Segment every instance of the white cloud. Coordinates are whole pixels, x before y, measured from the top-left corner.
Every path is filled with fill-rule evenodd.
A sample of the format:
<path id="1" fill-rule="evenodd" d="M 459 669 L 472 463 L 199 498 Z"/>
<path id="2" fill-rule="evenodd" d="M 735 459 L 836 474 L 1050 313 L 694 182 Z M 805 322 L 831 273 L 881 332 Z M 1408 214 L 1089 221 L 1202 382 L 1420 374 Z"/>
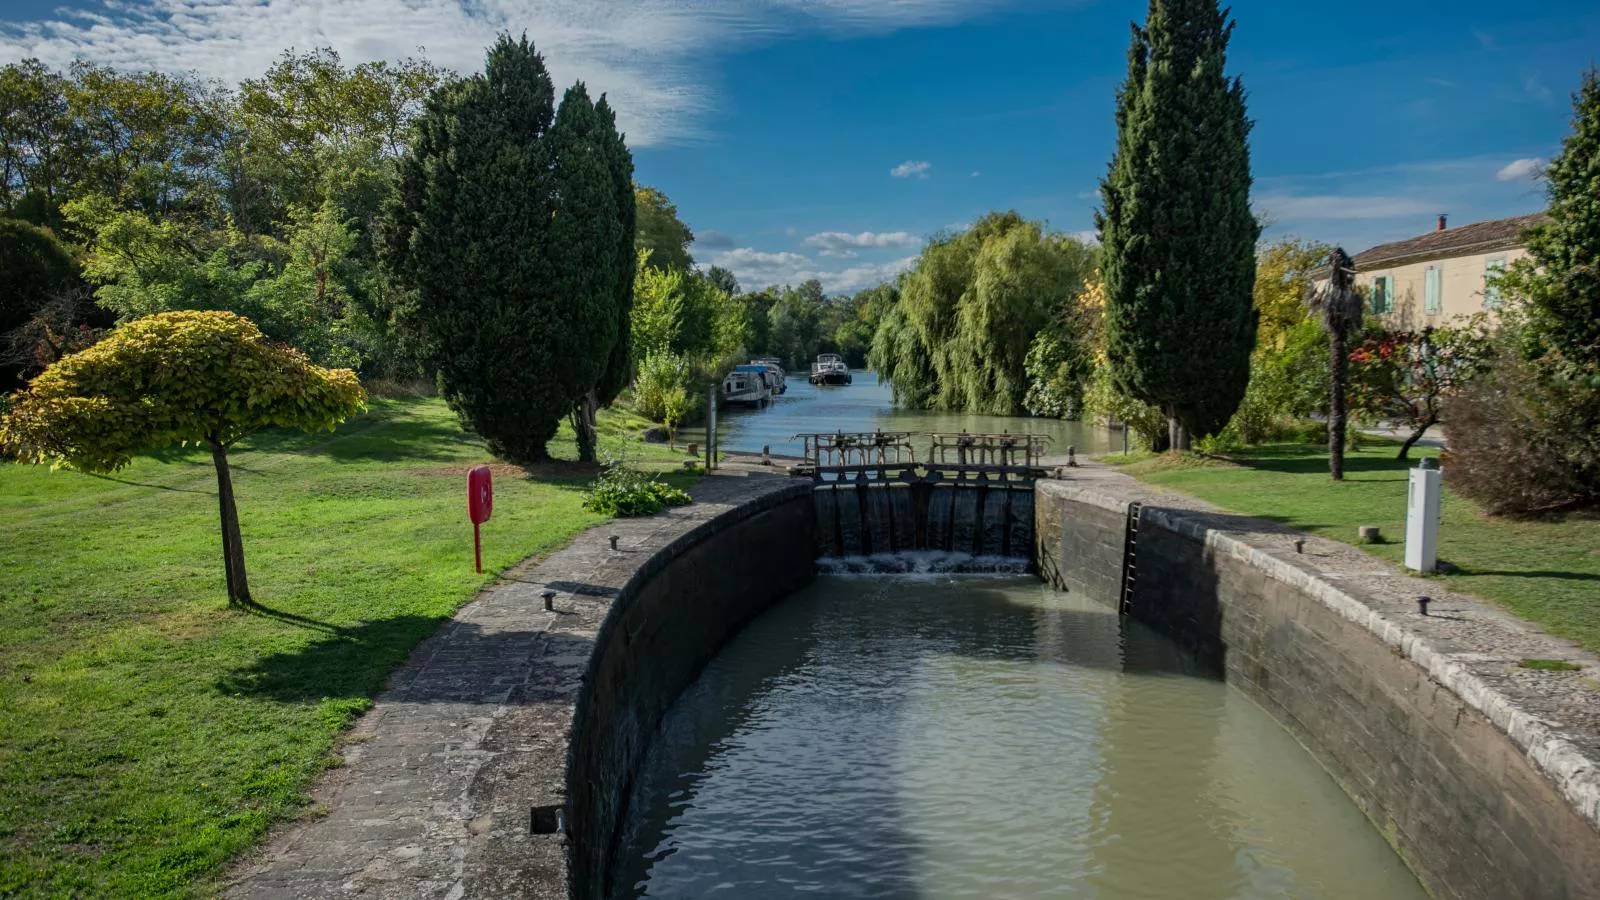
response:
<path id="1" fill-rule="evenodd" d="M 631 146 L 645 146 L 697 138 L 701 119 L 717 102 L 706 81 L 707 47 L 735 50 L 808 30 L 872 32 L 946 24 L 991 12 L 996 4 L 978 0 L 588 0 L 345 0 L 317 2 L 282 0 L 93 0 L 85 9 L 57 9 L 52 18 L 26 22 L 0 20 L 0 64 L 34 56 L 57 68 L 81 58 L 129 69 L 189 71 L 231 82 L 258 75 L 286 48 L 332 47 L 349 63 L 421 55 L 459 72 L 481 70 L 485 49 L 498 32 L 527 33 L 546 58 L 559 89 L 581 78 L 594 93 L 608 93 Z"/>
<path id="2" fill-rule="evenodd" d="M 977 170 L 973 170 L 969 177 L 973 178 L 977 178 L 980 176 L 980 172 Z"/>
<path id="3" fill-rule="evenodd" d="M 733 236 L 713 229 L 705 229 L 696 232 L 693 244 L 694 248 L 699 249 L 715 250 L 732 249 L 737 245 Z"/>
<path id="4" fill-rule="evenodd" d="M 920 239 L 906 231 L 884 233 L 864 232 L 853 234 L 842 232 L 825 232 L 811 235 L 804 241 L 805 245 L 817 249 L 822 256 L 855 257 L 857 250 L 913 247 L 920 243 Z"/>
<path id="5" fill-rule="evenodd" d="M 729 269 L 746 289 L 756 289 L 770 285 L 797 285 L 815 277 L 829 293 L 849 293 L 881 283 L 910 268 L 916 262 L 917 256 L 909 256 L 880 263 L 864 263 L 837 270 L 824 269 L 804 254 L 789 252 L 765 252 L 749 248 L 739 248 L 713 256 L 709 264 Z"/>
<path id="6" fill-rule="evenodd" d="M 1522 158 L 1509 163 L 1497 171 L 1496 176 L 1497 180 L 1504 182 L 1535 178 L 1540 175 L 1542 160 L 1538 158 Z"/>
<path id="7" fill-rule="evenodd" d="M 1345 220 L 1395 218 L 1428 214 L 1437 211 L 1437 203 L 1410 198 L 1387 196 L 1296 195 L 1270 194 L 1255 198 L 1256 209 L 1278 220 Z"/>
<path id="8" fill-rule="evenodd" d="M 1097 229 L 1087 229 L 1070 233 L 1072 237 L 1085 244 L 1092 246 L 1098 246 L 1100 243 L 1099 233 Z"/>
<path id="9" fill-rule="evenodd" d="M 928 177 L 928 172 L 931 168 L 931 163 L 927 161 L 915 161 L 909 160 L 896 166 L 890 170 L 890 176 L 898 178 L 916 177 L 924 179 Z"/>

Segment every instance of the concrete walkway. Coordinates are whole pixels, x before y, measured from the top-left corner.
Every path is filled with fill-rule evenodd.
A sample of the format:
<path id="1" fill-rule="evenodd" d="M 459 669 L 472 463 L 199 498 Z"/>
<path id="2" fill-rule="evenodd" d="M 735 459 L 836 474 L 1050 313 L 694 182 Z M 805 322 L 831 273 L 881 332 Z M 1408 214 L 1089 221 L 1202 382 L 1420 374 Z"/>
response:
<path id="1" fill-rule="evenodd" d="M 419 647 L 345 739 L 343 767 L 330 773 L 313 791 L 320 814 L 276 835 L 264 849 L 238 867 L 226 893 L 233 898 L 566 898 L 564 836 L 532 833 L 533 808 L 551 809 L 563 803 L 568 735 L 574 704 L 597 631 L 619 589 L 652 554 L 729 509 L 794 486 L 773 469 L 735 462 L 707 477 L 692 491 L 696 503 L 647 518 L 613 520 L 579 535 L 569 547 L 490 586 Z M 541 591 L 558 591 L 554 611 L 544 611 Z"/>
<path id="2" fill-rule="evenodd" d="M 1387 426 L 1375 426 L 1357 429 L 1362 434 L 1403 442 L 1411 435 L 1410 429 Z M 1422 447 L 1441 448 L 1445 447 L 1447 438 L 1442 426 L 1434 425 L 1417 442 L 1413 447 Z"/>

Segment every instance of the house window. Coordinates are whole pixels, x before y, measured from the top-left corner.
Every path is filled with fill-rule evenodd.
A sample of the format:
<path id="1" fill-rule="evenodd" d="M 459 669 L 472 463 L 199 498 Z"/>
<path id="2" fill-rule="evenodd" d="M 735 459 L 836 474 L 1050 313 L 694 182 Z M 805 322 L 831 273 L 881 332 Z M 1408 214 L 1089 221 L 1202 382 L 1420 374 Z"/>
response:
<path id="1" fill-rule="evenodd" d="M 1393 309 L 1393 276 L 1377 276 L 1373 279 L 1369 306 L 1371 313 L 1377 314 L 1387 313 Z"/>
<path id="2" fill-rule="evenodd" d="M 1425 271 L 1424 311 L 1428 314 L 1439 314 L 1442 310 L 1442 269 L 1438 266 L 1428 266 Z"/>
<path id="3" fill-rule="evenodd" d="M 1495 257 L 1487 260 L 1485 264 L 1485 285 L 1483 294 L 1484 298 L 1483 305 L 1485 309 L 1497 309 L 1501 304 L 1501 292 L 1497 280 L 1506 268 L 1506 261 L 1504 257 Z"/>

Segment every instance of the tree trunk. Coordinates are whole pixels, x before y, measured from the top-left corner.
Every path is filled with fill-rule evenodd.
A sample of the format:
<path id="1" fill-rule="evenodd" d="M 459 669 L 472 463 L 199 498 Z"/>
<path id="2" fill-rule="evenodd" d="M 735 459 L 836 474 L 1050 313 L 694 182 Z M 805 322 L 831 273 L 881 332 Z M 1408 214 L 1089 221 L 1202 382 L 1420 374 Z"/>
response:
<path id="1" fill-rule="evenodd" d="M 248 605 L 252 603 L 246 575 L 245 562 L 242 540 L 225 446 L 213 440 L 210 444 L 217 475 L 219 505 L 223 551 L 228 595 L 230 605 Z"/>
<path id="2" fill-rule="evenodd" d="M 1180 419 L 1169 410 L 1168 417 L 1169 445 L 1172 450 L 1182 452 L 1190 451 L 1190 436 Z"/>
<path id="3" fill-rule="evenodd" d="M 597 433 L 595 421 L 598 403 L 595 392 L 591 390 L 580 399 L 572 411 L 571 420 L 575 434 L 579 458 L 581 462 L 597 462 Z"/>
<path id="4" fill-rule="evenodd" d="M 1329 470 L 1333 480 L 1343 480 L 1344 470 L 1344 452 L 1347 422 L 1345 389 L 1347 376 L 1348 355 L 1346 351 L 1346 336 L 1341 328 L 1335 327 L 1330 330 L 1330 402 L 1328 428 Z"/>
<path id="5" fill-rule="evenodd" d="M 1408 459 L 1409 452 L 1415 443 L 1422 438 L 1427 430 L 1433 425 L 1437 423 L 1437 417 L 1429 417 L 1407 439 L 1402 445 L 1397 455 L 1396 460 L 1404 461 Z"/>

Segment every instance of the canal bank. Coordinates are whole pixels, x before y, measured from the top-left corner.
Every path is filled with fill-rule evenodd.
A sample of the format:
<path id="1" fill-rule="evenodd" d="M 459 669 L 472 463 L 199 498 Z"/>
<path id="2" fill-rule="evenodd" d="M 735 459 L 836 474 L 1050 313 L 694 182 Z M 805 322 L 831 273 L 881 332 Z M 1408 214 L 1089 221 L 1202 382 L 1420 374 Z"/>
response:
<path id="1" fill-rule="evenodd" d="M 700 669 L 746 621 L 785 598 L 812 576 L 810 484 L 736 464 L 698 487 L 696 504 L 663 516 L 601 525 L 555 556 L 489 590 L 419 651 L 352 736 L 341 768 L 318 791 L 327 814 L 280 836 L 230 887 L 233 897 L 602 897 L 629 819 L 629 792 L 660 721 Z M 1039 489 L 1039 568 L 1071 595 L 1097 583 L 1121 588 L 1130 499 L 1145 504 L 1141 574 L 1148 572 L 1134 596 L 1141 616 L 1204 656 L 1222 651 L 1216 667 L 1314 754 L 1438 897 L 1590 897 L 1597 882 L 1595 760 L 1600 740 L 1591 692 L 1575 677 L 1512 671 L 1508 660 L 1541 654 L 1594 661 L 1493 610 L 1447 595 L 1425 623 L 1402 616 L 1413 582 L 1354 549 L 1313 540 L 1305 546 L 1309 569 L 1291 559 L 1293 535 L 1268 523 L 1215 515 L 1158 495 L 1117 474 L 1087 466 Z M 556 591 L 553 611 L 542 609 L 545 589 Z"/>
<path id="2" fill-rule="evenodd" d="M 1268 521 L 1221 513 L 1200 501 L 1152 488 L 1103 467 L 1088 466 L 1062 481 L 1040 482 L 1037 495 L 1037 560 L 1042 576 L 1070 593 L 1116 597 L 1125 613 L 1194 649 L 1232 685 L 1260 704 L 1320 762 L 1435 896 L 1457 898 L 1571 898 L 1600 896 L 1600 690 L 1595 657 L 1481 601 L 1449 592 L 1342 543 L 1307 536 Z M 1577 660 L 1581 672 L 1553 672 L 1519 667 L 1526 658 Z M 1416 598 L 1430 597 L 1426 616 Z"/>
<path id="3" fill-rule="evenodd" d="M 510 571 L 420 646 L 342 743 L 342 761 L 313 790 L 313 812 L 238 866 L 224 893 L 235 898 L 555 898 L 596 896 L 590 881 L 607 855 L 621 809 L 619 799 L 661 714 L 698 670 L 746 620 L 809 581 L 813 569 L 810 543 L 789 536 L 809 533 L 810 485 L 734 461 L 693 488 L 694 504 L 645 518 L 613 520 L 586 532 L 536 565 Z"/>

